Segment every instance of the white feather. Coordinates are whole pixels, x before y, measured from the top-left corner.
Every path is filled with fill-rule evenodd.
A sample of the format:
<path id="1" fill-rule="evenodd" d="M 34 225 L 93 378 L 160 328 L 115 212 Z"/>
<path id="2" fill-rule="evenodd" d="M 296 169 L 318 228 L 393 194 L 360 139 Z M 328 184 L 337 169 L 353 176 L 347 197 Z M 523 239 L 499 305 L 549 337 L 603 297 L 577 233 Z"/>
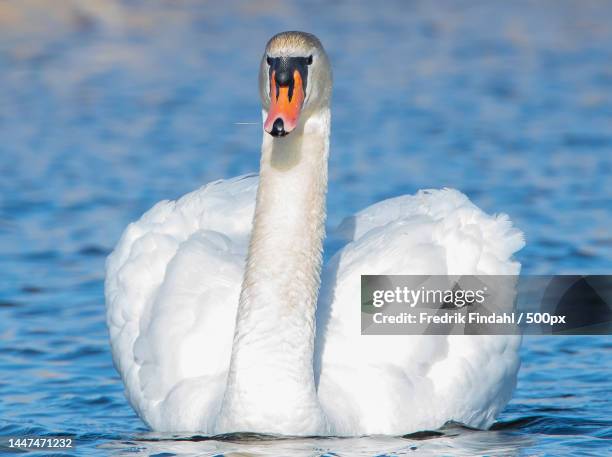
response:
<path id="1" fill-rule="evenodd" d="M 521 233 L 512 227 L 506 216 L 488 217 L 458 191 L 446 189 L 425 191 L 380 202 L 343 221 L 340 228 L 350 241 L 325 265 L 317 312 L 317 336 L 315 342 L 315 376 L 318 380 L 318 396 L 329 423 L 329 433 L 338 435 L 399 434 L 438 427 L 451 419 L 476 427 L 488 427 L 510 398 L 519 364 L 518 354 L 519 336 L 360 336 L 360 274 L 518 274 L 519 266 L 510 256 L 524 244 Z M 257 176 L 245 176 L 231 180 L 214 182 L 173 202 L 160 202 L 138 221 L 129 225 L 107 263 L 106 300 L 114 362 L 126 385 L 126 396 L 144 421 L 156 430 L 213 433 L 225 391 L 237 308 L 255 202 Z"/>

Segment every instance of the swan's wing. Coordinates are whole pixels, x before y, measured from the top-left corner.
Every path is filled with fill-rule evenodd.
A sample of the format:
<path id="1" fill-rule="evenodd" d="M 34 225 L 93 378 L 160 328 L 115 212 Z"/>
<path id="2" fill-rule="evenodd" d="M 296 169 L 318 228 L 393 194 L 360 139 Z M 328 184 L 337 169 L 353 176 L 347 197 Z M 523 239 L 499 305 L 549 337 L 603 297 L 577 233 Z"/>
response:
<path id="1" fill-rule="evenodd" d="M 159 430 L 199 430 L 205 432 L 212 427 L 222 398 L 230 356 L 235 317 L 251 225 L 258 181 L 257 176 L 245 176 L 234 179 L 214 182 L 175 201 L 161 201 L 137 221 L 128 226 L 107 262 L 105 290 L 107 309 L 107 318 L 114 362 L 126 385 L 126 395 L 141 417 L 153 428 Z"/>
<path id="2" fill-rule="evenodd" d="M 372 206 L 344 221 L 340 227 L 349 242 L 324 268 L 317 318 L 317 342 L 315 371 L 319 377 L 319 396 L 336 434 L 398 434 L 439 427 L 451 419 L 478 427 L 487 427 L 510 398 L 519 364 L 518 353 L 520 338 L 512 336 L 360 336 L 360 274 L 463 274 L 496 275 L 518 274 L 520 267 L 510 256 L 524 245 L 522 233 L 513 228 L 506 215 L 488 216 L 476 207 L 462 194 L 453 189 L 420 191 L 417 195 L 394 198 Z"/>

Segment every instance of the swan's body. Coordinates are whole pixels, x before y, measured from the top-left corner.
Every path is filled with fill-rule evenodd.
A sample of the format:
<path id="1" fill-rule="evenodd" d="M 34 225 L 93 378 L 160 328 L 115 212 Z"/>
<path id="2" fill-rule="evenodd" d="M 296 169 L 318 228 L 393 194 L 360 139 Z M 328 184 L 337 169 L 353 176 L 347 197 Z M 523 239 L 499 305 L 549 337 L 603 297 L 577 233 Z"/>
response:
<path id="1" fill-rule="evenodd" d="M 326 70 L 327 59 L 315 38 L 301 34 L 287 34 L 268 43 L 267 56 L 315 53 L 300 122 L 286 116 L 284 124 L 296 132 L 281 139 L 264 134 L 260 175 L 212 183 L 173 202 L 161 202 L 128 227 L 107 264 L 106 299 L 114 361 L 126 385 L 127 396 L 139 415 L 154 429 L 212 434 L 245 431 L 291 435 L 337 435 L 400 434 L 439 427 L 451 419 L 476 427 L 488 427 L 512 395 L 519 363 L 518 354 L 519 336 L 360 336 L 360 274 L 518 274 L 519 266 L 510 256 L 523 245 L 522 236 L 504 216 L 488 217 L 459 192 L 451 190 L 427 191 L 378 203 L 346 220 L 341 226 L 348 243 L 322 268 L 321 253 L 324 230 L 330 117 L 328 105 L 331 82 Z M 267 130 L 281 129 L 273 119 L 266 77 L 261 77 Z"/>

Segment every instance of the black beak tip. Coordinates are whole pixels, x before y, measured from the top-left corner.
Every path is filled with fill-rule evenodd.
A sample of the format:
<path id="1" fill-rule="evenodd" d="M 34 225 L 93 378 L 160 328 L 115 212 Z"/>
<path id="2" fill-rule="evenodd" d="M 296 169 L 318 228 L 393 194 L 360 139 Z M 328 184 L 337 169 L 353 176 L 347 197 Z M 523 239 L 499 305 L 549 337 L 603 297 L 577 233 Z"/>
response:
<path id="1" fill-rule="evenodd" d="M 281 137 L 285 136 L 289 132 L 286 132 L 284 128 L 284 124 L 283 119 L 280 118 L 276 119 L 272 127 L 270 134 L 275 137 Z"/>

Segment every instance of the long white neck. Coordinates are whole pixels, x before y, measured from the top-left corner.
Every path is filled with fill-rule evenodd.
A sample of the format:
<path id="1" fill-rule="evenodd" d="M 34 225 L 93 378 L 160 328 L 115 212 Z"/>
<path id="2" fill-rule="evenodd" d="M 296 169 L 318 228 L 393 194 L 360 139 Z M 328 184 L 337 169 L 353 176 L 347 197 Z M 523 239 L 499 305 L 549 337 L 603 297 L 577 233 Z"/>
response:
<path id="1" fill-rule="evenodd" d="M 244 431 L 301 435 L 319 434 L 325 431 L 325 420 L 318 401 L 313 372 L 313 358 L 315 327 L 315 315 L 319 286 L 326 212 L 327 170 L 330 124 L 329 109 L 324 109 L 309 118 L 286 137 L 276 138 L 264 133 L 260 174 L 253 228 L 238 310 L 227 388 L 218 425 L 221 431 Z"/>

